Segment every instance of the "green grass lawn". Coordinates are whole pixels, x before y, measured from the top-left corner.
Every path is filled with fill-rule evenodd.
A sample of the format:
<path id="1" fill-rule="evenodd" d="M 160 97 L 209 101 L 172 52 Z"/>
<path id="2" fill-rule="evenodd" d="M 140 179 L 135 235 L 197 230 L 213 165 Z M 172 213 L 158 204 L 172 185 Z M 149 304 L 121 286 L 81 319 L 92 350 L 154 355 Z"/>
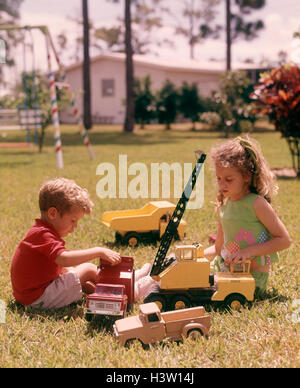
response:
<path id="1" fill-rule="evenodd" d="M 103 325 L 96 322 L 88 323 L 84 317 L 84 302 L 57 311 L 35 312 L 18 306 L 13 300 L 9 272 L 11 259 L 17 245 L 38 216 L 38 189 L 46 179 L 61 176 L 73 179 L 88 189 L 95 206 L 92 214 L 83 218 L 75 232 L 66 238 L 67 249 L 79 249 L 98 245 L 120 250 L 121 254 L 134 256 L 136 268 L 154 259 L 158 246 L 141 246 L 137 249 L 114 246 L 114 232 L 101 224 L 101 213 L 108 210 L 142 207 L 148 199 L 101 199 L 96 196 L 96 185 L 101 177 L 96 174 L 97 165 L 108 161 L 118 167 L 119 154 L 127 155 L 129 165 L 136 162 L 144 162 L 149 169 L 152 162 L 166 162 L 195 163 L 194 150 L 199 149 L 208 152 L 211 146 L 222 139 L 219 133 L 200 130 L 190 131 L 181 126 L 174 126 L 170 132 L 158 127 L 150 128 L 131 134 L 123 134 L 119 127 L 96 127 L 90 135 L 96 158 L 91 162 L 76 127 L 62 126 L 63 155 L 65 166 L 63 170 L 57 170 L 51 130 L 47 132 L 44 151 L 40 154 L 34 149 L 0 149 L 0 299 L 6 303 L 6 323 L 0 323 L 0 367 L 196 367 L 299 367 L 300 327 L 291 317 L 293 310 L 292 304 L 295 299 L 300 299 L 299 285 L 300 215 L 300 181 L 292 179 L 278 179 L 279 193 L 273 203 L 280 217 L 287 227 L 293 240 L 292 247 L 280 255 L 280 261 L 273 267 L 265 297 L 254 302 L 252 306 L 239 312 L 210 311 L 212 322 L 209 338 L 199 340 L 195 343 L 184 341 L 180 344 L 173 343 L 151 346 L 149 350 L 144 350 L 137 344 L 129 349 L 122 348 L 114 338 L 108 323 Z M 207 159 L 205 163 L 205 198 L 203 207 L 198 210 L 187 210 L 183 217 L 187 222 L 187 232 L 186 243 L 198 241 L 208 246 L 208 235 L 216 230 L 216 220 L 214 206 L 216 187 L 212 167 Z M 286 167 L 292 165 L 287 145 L 277 132 L 269 131 L 256 131 L 252 136 L 260 142 L 264 153 L 272 167 Z M 26 141 L 24 134 L 15 133 L 4 140 Z M 177 199 L 172 197 L 167 199 L 175 203 Z M 134 177 L 128 176 L 128 183 Z M 136 305 L 133 314 L 137 312 Z"/>

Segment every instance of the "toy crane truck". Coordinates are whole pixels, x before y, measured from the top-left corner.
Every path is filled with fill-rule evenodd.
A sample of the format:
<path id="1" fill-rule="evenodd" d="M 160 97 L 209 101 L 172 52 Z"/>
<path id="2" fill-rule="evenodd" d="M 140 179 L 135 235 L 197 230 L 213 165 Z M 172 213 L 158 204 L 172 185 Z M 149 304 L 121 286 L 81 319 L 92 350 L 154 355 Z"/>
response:
<path id="1" fill-rule="evenodd" d="M 128 311 L 132 308 L 134 301 L 134 279 L 133 258 L 123 256 L 120 264 L 113 266 L 101 260 L 98 270 L 98 274 L 99 282 L 96 286 L 95 293 L 88 295 L 86 301 L 86 318 L 89 322 L 94 316 L 108 316 L 112 318 L 120 318 L 125 317 Z"/>
<path id="2" fill-rule="evenodd" d="M 198 160 L 191 177 L 167 226 L 165 234 L 163 236 L 154 261 L 152 267 L 150 274 L 159 284 L 160 288 L 158 292 L 153 292 L 144 299 L 144 303 L 155 302 L 162 311 L 187 308 L 194 304 L 199 305 L 211 302 L 217 303 L 222 302 L 233 309 L 239 309 L 246 301 L 250 301 L 254 300 L 255 281 L 253 277 L 250 273 L 250 260 L 242 264 L 231 265 L 229 272 L 219 272 L 214 275 L 210 274 L 210 263 L 204 256 L 204 250 L 201 244 L 185 246 L 177 246 L 175 250 L 175 257 L 167 258 L 166 255 L 171 243 L 177 227 L 184 212 L 202 166 L 207 155 L 202 154 Z"/>
<path id="3" fill-rule="evenodd" d="M 138 245 L 142 242 L 148 242 L 160 240 L 164 233 L 170 218 L 175 208 L 175 205 L 167 201 L 154 201 L 148 203 L 140 209 L 135 209 L 115 211 L 108 211 L 103 213 L 102 218 L 102 223 L 108 227 L 116 231 L 115 237 L 117 242 L 134 247 Z M 185 237 L 186 222 L 183 219 L 178 226 L 177 231 L 174 237 L 177 240 L 181 240 Z"/>
<path id="4" fill-rule="evenodd" d="M 210 326 L 210 316 L 207 315 L 203 307 L 197 307 L 176 311 L 161 313 L 156 303 L 147 303 L 139 306 L 140 310 L 138 316 L 129 317 L 122 319 L 116 321 L 113 327 L 115 336 L 122 345 L 128 345 L 132 342 L 138 340 L 144 345 L 162 342 L 164 339 L 176 341 L 180 341 L 184 337 L 195 339 L 203 335 L 207 336 Z"/>

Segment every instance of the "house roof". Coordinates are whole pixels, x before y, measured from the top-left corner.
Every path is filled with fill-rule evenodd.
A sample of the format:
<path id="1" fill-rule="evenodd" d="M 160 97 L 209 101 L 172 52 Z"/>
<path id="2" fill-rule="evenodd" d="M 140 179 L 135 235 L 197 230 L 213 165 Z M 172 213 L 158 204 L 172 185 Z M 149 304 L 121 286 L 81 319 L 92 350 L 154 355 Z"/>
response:
<path id="1" fill-rule="evenodd" d="M 138 64 L 151 66 L 154 68 L 159 68 L 167 70 L 172 70 L 188 72 L 220 73 L 225 72 L 225 66 L 224 62 L 201 60 L 176 58 L 176 61 L 170 58 L 166 58 L 144 55 L 135 54 L 133 57 L 134 64 Z M 104 52 L 90 59 L 91 64 L 103 60 L 110 60 L 120 62 L 125 62 L 125 53 L 108 52 Z M 241 63 L 232 63 L 232 70 L 250 70 L 259 68 L 258 65 Z M 82 61 L 80 61 L 65 68 L 68 72 L 82 66 Z"/>

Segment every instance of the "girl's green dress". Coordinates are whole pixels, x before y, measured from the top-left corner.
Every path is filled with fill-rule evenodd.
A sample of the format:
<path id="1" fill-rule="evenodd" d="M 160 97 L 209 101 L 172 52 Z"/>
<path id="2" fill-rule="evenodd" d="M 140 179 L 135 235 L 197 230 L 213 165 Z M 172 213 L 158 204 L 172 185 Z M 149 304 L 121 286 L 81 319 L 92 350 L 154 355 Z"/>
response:
<path id="1" fill-rule="evenodd" d="M 228 200 L 220 207 L 220 219 L 224 235 L 224 244 L 221 252 L 221 256 L 217 256 L 213 261 L 211 265 L 213 270 L 218 271 L 228 271 L 228 267 L 224 263 L 224 259 L 226 259 L 228 255 L 246 247 L 266 242 L 272 237 L 263 224 L 258 219 L 254 210 L 254 201 L 260 196 L 252 193 L 237 201 Z M 268 273 L 250 271 L 255 280 L 257 292 L 264 292 L 266 288 L 268 277 Z M 254 259 L 259 266 L 263 266 L 270 263 L 278 262 L 278 253 L 274 253 L 266 256 L 256 256 Z"/>

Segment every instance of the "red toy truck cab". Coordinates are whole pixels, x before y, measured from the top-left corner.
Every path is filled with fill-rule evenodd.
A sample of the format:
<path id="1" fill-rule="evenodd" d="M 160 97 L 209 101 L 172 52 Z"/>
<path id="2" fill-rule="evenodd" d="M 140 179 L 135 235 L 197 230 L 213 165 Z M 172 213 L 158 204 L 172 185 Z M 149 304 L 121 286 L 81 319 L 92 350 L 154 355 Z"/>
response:
<path id="1" fill-rule="evenodd" d="M 126 312 L 130 310 L 134 302 L 134 261 L 132 257 L 122 256 L 120 264 L 113 266 L 106 262 L 100 260 L 100 264 L 98 268 L 98 283 L 96 287 L 96 292 L 87 297 L 86 316 L 87 320 L 91 319 L 93 315 L 104 315 L 118 317 L 126 316 Z"/>
<path id="2" fill-rule="evenodd" d="M 117 317 L 126 317 L 128 297 L 125 293 L 125 285 L 117 285 L 98 283 L 96 287 L 95 293 L 91 294 L 87 297 L 86 306 L 86 316 L 87 320 L 91 319 L 93 315 L 105 315 Z"/>

